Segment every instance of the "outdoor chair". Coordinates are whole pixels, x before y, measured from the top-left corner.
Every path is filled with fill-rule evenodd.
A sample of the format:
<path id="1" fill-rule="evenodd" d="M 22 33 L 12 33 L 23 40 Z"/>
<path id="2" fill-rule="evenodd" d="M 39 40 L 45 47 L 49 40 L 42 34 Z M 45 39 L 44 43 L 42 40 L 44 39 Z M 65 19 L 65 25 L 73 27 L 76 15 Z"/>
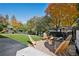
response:
<path id="1" fill-rule="evenodd" d="M 66 40 L 65 40 L 58 46 L 59 47 L 55 49 L 55 54 L 60 54 L 58 55 L 65 54 L 65 50 L 68 49 L 70 41 L 72 37 L 72 35 L 69 35 Z"/>

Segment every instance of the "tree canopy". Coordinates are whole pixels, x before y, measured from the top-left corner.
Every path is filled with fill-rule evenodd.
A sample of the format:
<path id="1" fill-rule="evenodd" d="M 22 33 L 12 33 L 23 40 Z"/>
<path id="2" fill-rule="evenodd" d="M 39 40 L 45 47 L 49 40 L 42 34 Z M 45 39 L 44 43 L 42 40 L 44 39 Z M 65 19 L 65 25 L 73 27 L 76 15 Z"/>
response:
<path id="1" fill-rule="evenodd" d="M 48 6 L 45 11 L 47 15 L 49 15 L 52 19 L 52 23 L 55 27 L 59 26 L 60 27 L 71 26 L 77 17 L 79 13 L 77 9 L 77 8 L 76 4 L 72 3 L 66 3 L 68 4 L 64 3 L 60 4 L 61 3 L 51 3 L 49 4 L 48 5 Z"/>

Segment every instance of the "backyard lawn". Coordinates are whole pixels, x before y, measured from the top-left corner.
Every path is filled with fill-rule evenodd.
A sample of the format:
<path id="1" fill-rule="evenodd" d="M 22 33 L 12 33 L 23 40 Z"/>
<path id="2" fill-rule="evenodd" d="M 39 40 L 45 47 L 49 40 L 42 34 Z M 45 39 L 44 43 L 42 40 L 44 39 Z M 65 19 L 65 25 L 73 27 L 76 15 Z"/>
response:
<path id="1" fill-rule="evenodd" d="M 26 45 L 26 43 L 27 45 L 29 40 L 30 42 L 28 35 L 22 34 L 0 34 L 0 36 L 5 37 L 7 37 L 17 41 L 21 43 Z M 35 35 L 31 35 L 32 38 L 34 38 L 32 39 L 36 41 L 41 40 L 41 37 Z"/>

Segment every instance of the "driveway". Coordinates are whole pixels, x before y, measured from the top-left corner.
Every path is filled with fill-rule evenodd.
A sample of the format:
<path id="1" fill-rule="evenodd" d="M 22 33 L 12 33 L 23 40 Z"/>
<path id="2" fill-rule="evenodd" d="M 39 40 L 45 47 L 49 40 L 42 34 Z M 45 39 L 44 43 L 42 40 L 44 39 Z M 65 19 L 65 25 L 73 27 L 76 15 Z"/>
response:
<path id="1" fill-rule="evenodd" d="M 27 46 L 20 43 L 14 40 L 7 38 L 0 38 L 0 56 L 16 56 L 16 52 L 19 50 L 24 48 L 27 47 Z"/>

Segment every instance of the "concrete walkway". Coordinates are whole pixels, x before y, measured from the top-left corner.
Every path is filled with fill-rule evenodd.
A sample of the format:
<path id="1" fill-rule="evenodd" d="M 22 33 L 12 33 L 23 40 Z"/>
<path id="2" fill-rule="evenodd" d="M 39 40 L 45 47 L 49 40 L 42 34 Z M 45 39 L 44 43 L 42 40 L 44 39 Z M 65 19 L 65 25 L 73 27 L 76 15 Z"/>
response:
<path id="1" fill-rule="evenodd" d="M 38 41 L 34 47 L 39 50 L 45 53 L 46 53 L 51 56 L 57 56 L 47 48 L 46 48 L 44 44 L 45 40 L 40 40 L 42 41 Z"/>
<path id="2" fill-rule="evenodd" d="M 24 48 L 28 46 L 26 46 L 14 40 L 7 38 L 0 38 L 0 56 L 16 56 L 16 52 L 19 50 Z"/>
<path id="3" fill-rule="evenodd" d="M 17 52 L 16 56 L 51 56 L 47 54 L 33 47 L 30 47 L 29 45 L 29 47 L 22 49 L 18 51 Z"/>

